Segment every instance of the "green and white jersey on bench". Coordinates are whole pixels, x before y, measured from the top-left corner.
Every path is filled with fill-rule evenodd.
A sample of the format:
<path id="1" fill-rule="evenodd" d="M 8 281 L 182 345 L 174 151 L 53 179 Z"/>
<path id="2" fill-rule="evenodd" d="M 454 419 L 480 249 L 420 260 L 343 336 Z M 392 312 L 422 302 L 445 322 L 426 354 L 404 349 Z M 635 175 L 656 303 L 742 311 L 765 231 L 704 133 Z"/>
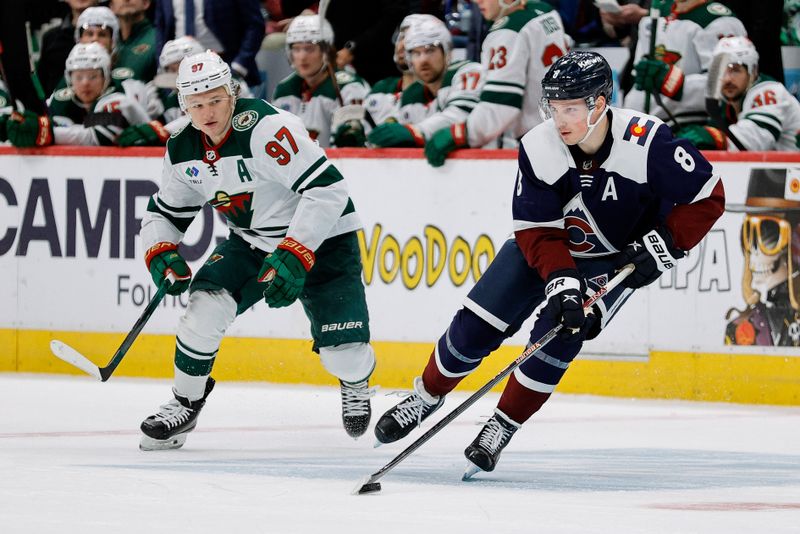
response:
<path id="1" fill-rule="evenodd" d="M 189 125 L 169 139 L 163 162 L 162 180 L 159 190 L 151 199 L 142 223 L 141 237 L 144 251 L 159 242 L 179 243 L 190 224 L 206 203 L 224 216 L 230 229 L 252 246 L 263 251 L 271 251 L 288 235 L 314 252 L 327 238 L 358 230 L 361 225 L 342 176 L 327 158 L 322 148 L 309 137 L 299 118 L 258 99 L 238 99 L 232 118 L 232 127 L 224 140 L 214 147 L 202 132 Z"/>
<path id="2" fill-rule="evenodd" d="M 736 123 L 729 126 L 730 132 L 750 151 L 798 151 L 796 136 L 800 131 L 800 102 L 780 83 L 762 74 L 744 96 L 741 111 L 738 115 Z M 737 149 L 734 144 L 729 142 L 728 149 L 733 151 Z"/>

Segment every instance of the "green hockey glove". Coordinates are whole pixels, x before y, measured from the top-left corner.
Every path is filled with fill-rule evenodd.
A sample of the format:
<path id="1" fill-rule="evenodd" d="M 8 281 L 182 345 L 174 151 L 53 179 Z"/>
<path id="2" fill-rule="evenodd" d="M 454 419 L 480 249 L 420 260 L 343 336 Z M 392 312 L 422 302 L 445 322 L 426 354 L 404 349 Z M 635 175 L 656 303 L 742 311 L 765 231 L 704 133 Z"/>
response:
<path id="1" fill-rule="evenodd" d="M 53 144 L 53 127 L 50 119 L 47 115 L 40 116 L 30 111 L 26 111 L 21 114 L 17 112 L 13 114 L 6 124 L 7 136 L 13 145 L 20 148 L 41 147 L 47 146 Z"/>
<path id="2" fill-rule="evenodd" d="M 336 147 L 364 147 L 366 142 L 366 138 L 363 127 L 360 121 L 354 120 L 343 122 L 334 133 L 333 142 Z"/>
<path id="3" fill-rule="evenodd" d="M 675 137 L 686 139 L 697 148 L 703 150 L 727 150 L 727 137 L 723 132 L 716 128 L 708 126 L 694 125 L 689 125 L 681 128 Z"/>
<path id="4" fill-rule="evenodd" d="M 178 246 L 175 244 L 167 242 L 161 242 L 152 246 L 145 254 L 145 262 L 155 284 L 159 287 L 163 281 L 169 274 L 173 275 L 174 280 L 166 292 L 171 295 L 177 295 L 182 293 L 187 290 L 190 284 L 192 275 L 191 270 L 183 258 L 177 250 Z"/>
<path id="5" fill-rule="evenodd" d="M 163 146 L 169 138 L 169 134 L 164 127 L 159 121 L 154 120 L 148 123 L 137 124 L 130 126 L 121 132 L 117 140 L 118 145 L 122 147 L 135 146 Z"/>
<path id="6" fill-rule="evenodd" d="M 681 100 L 684 82 L 684 75 L 681 69 L 674 65 L 670 65 L 662 61 L 650 59 L 646 57 L 638 62 L 635 66 L 634 84 L 637 89 L 653 93 L 660 93 L 674 100 Z"/>
<path id="7" fill-rule="evenodd" d="M 2 114 L 4 115 L 0 115 L 0 142 L 4 142 L 8 140 L 7 131 L 7 127 L 6 127 L 9 117 L 10 116 L 6 114 Z"/>
<path id="8" fill-rule="evenodd" d="M 301 294 L 308 271 L 313 267 L 315 260 L 314 253 L 295 240 L 287 237 L 281 242 L 273 253 L 267 255 L 258 276 L 258 281 L 268 284 L 264 292 L 265 301 L 271 308 L 278 308 L 287 306 L 294 302 Z"/>
<path id="9" fill-rule="evenodd" d="M 367 137 L 371 144 L 377 147 L 422 147 L 426 144 L 424 137 L 418 129 L 410 125 L 402 125 L 395 122 L 393 123 L 384 123 L 377 126 L 369 133 Z"/>
<path id="10" fill-rule="evenodd" d="M 434 167 L 439 167 L 443 165 L 449 153 L 458 148 L 468 147 L 466 123 L 452 124 L 449 128 L 441 129 L 434 133 L 425 145 L 425 155 L 429 163 Z"/>

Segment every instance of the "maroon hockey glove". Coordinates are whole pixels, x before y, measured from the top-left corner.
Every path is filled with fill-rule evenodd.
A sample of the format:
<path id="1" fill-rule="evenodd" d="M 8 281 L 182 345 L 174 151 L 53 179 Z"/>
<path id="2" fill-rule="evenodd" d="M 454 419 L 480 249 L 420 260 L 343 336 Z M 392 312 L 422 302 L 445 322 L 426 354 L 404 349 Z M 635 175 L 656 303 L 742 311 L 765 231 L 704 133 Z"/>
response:
<path id="1" fill-rule="evenodd" d="M 661 274 L 674 267 L 677 260 L 685 256 L 683 251 L 674 247 L 672 236 L 666 228 L 660 227 L 653 230 L 631 243 L 615 257 L 615 266 L 618 270 L 628 264 L 633 264 L 635 269 L 622 283 L 625 287 L 634 288 L 640 288 L 650 284 L 659 278 Z"/>
<path id="2" fill-rule="evenodd" d="M 551 273 L 547 280 L 545 288 L 546 305 L 541 311 L 540 316 L 550 318 L 563 325 L 563 329 L 559 332 L 559 336 L 563 341 L 571 343 L 580 341 L 584 339 L 593 321 L 588 321 L 583 309 L 583 298 L 585 284 L 576 269 L 565 269 Z"/>

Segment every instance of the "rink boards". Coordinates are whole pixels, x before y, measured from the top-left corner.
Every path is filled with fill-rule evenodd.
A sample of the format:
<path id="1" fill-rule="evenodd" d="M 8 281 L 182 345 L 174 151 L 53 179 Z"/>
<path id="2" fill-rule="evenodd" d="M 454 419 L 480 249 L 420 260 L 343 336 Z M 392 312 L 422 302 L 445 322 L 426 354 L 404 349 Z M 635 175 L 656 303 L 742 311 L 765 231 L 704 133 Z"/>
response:
<path id="1" fill-rule="evenodd" d="M 47 347 L 51 339 L 62 339 L 101 365 L 107 362 L 155 290 L 143 262 L 138 225 L 160 177 L 162 150 L 59 147 L 31 152 L 0 147 L 0 345 L 0 371 L 76 373 L 51 355 Z M 343 149 L 328 153 L 345 176 L 365 229 L 360 238 L 372 333 L 379 361 L 374 381 L 387 388 L 406 387 L 420 370 L 451 317 L 512 230 L 510 209 L 516 170 L 514 151 L 463 151 L 441 169 L 430 168 L 418 150 L 375 150 Z M 770 346 L 776 338 L 738 330 L 740 341 L 752 341 L 753 345 L 732 347 L 724 344 L 727 324 L 744 310 L 748 271 L 740 237 L 744 213 L 727 210 L 708 237 L 655 286 L 635 294 L 600 338 L 588 344 L 559 387 L 560 391 L 624 396 L 677 398 L 800 405 L 800 349 Z M 213 374 L 220 379 L 320 384 L 333 383 L 310 349 L 307 321 L 299 304 L 277 312 L 260 303 L 237 319 L 223 344 Z M 173 334 L 187 299 L 167 297 L 117 372 L 122 375 L 164 377 L 172 375 Z M 800 191 L 800 155 L 752 152 L 744 155 L 708 154 L 725 184 L 728 204 L 743 204 L 753 168 L 785 174 L 788 198 Z M 217 241 L 227 235 L 224 222 L 207 207 L 187 233 L 185 255 L 196 272 Z M 465 388 L 478 388 L 517 355 L 527 339 L 528 324 L 464 383 Z M 797 343 L 800 330 L 791 302 L 772 303 L 789 311 L 776 322 L 785 332 L 783 343 Z"/>

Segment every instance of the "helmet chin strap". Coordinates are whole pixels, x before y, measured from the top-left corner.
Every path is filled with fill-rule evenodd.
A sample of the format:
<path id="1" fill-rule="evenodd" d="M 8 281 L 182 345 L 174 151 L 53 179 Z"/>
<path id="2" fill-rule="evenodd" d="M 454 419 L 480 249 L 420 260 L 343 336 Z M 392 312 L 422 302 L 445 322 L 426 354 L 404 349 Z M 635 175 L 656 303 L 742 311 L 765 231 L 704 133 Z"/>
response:
<path id="1" fill-rule="evenodd" d="M 608 107 L 606 104 L 603 111 L 598 118 L 593 124 L 590 122 L 591 118 L 591 113 L 596 108 L 592 107 L 586 119 L 587 123 L 587 133 L 575 144 L 579 145 L 585 141 L 592 133 L 597 126 L 602 120 L 608 112 Z"/>

